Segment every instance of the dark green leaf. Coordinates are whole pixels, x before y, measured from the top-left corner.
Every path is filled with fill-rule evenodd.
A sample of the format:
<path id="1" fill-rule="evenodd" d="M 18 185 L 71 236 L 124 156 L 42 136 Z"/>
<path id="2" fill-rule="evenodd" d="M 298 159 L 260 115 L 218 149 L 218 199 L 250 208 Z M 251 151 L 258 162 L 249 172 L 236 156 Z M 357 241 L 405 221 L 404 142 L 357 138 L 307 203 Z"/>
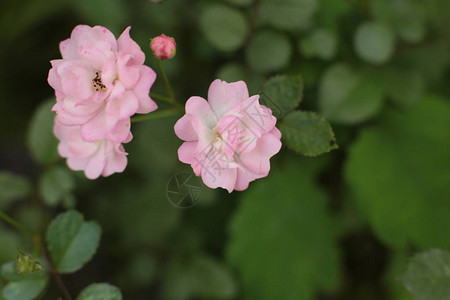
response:
<path id="1" fill-rule="evenodd" d="M 400 280 L 407 290 L 413 295 L 416 300 L 446 300 L 450 299 L 450 252 L 444 250 L 432 249 L 418 254 L 413 257 L 405 271 L 400 278 Z"/>
<path id="2" fill-rule="evenodd" d="M 85 222 L 82 215 L 74 210 L 70 210 L 57 216 L 50 225 L 47 232 L 47 242 L 49 251 L 53 262 L 59 273 L 68 273 L 75 272 L 91 259 L 95 253 L 99 243 L 101 232 L 99 225 L 95 221 Z"/>
<path id="3" fill-rule="evenodd" d="M 260 103 L 270 108 L 274 116 L 280 118 L 295 109 L 300 103 L 302 99 L 303 85 L 300 76 L 287 76 L 284 75 L 280 76 L 275 76 L 266 81 L 261 92 Z"/>
<path id="4" fill-rule="evenodd" d="M 309 156 L 316 156 L 332 150 L 338 147 L 331 127 L 327 121 L 322 117 L 314 113 L 310 112 L 297 111 L 289 114 L 284 118 L 280 126 L 282 137 L 287 146 L 297 152 Z"/>

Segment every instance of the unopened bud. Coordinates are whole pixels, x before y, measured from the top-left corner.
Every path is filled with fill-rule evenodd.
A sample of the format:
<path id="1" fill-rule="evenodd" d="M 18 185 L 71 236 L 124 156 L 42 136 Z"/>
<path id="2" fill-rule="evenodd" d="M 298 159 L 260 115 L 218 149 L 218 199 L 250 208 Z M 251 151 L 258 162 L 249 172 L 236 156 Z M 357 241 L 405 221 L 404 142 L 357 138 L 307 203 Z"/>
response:
<path id="1" fill-rule="evenodd" d="M 163 34 L 160 35 L 152 39 L 150 43 L 150 46 L 155 56 L 160 59 L 169 59 L 174 57 L 176 53 L 176 43 L 174 39 Z"/>

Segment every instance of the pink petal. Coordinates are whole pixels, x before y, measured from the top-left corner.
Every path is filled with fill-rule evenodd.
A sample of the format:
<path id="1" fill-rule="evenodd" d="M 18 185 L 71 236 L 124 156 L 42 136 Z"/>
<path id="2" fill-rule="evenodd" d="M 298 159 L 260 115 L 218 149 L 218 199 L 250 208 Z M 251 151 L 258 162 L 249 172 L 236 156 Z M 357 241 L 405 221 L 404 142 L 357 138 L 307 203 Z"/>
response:
<path id="1" fill-rule="evenodd" d="M 149 96 L 150 89 L 154 82 L 156 78 L 156 74 L 150 67 L 144 66 L 139 66 L 140 74 L 139 80 L 136 84 L 133 89 L 134 94 L 135 94 L 139 101 L 139 107 L 136 113 L 146 114 L 153 111 L 157 109 L 157 105 Z"/>
<path id="2" fill-rule="evenodd" d="M 122 145 L 110 142 L 108 142 L 109 144 L 108 146 L 112 147 L 111 151 L 106 160 L 106 163 L 102 173 L 103 176 L 109 176 L 113 174 L 114 173 L 120 173 L 124 171 L 127 165 L 127 154 L 124 149 Z"/>
<path id="3" fill-rule="evenodd" d="M 256 175 L 256 178 L 259 178 L 267 176 L 270 170 L 270 163 L 269 159 L 274 155 L 280 151 L 281 147 L 281 143 L 279 139 L 273 135 L 269 133 L 267 133 L 258 140 L 256 147 L 252 151 L 248 153 L 244 153 L 240 154 L 238 158 L 242 166 L 246 168 L 251 172 Z"/>
<path id="4" fill-rule="evenodd" d="M 239 103 L 249 98 L 248 90 L 245 82 L 241 81 L 230 83 L 216 79 L 210 86 L 208 93 L 208 101 L 212 109 L 216 115 L 217 119 L 220 119 L 230 108 Z"/>
<path id="5" fill-rule="evenodd" d="M 137 99 L 133 93 L 127 90 L 121 97 L 117 98 L 110 96 L 109 100 L 106 106 L 106 112 L 110 115 L 114 116 L 121 120 L 128 118 L 135 114 L 138 108 L 139 104 Z"/>
<path id="6" fill-rule="evenodd" d="M 144 63 L 145 59 L 145 55 L 142 51 L 138 44 L 133 40 L 131 38 L 129 34 L 131 28 L 129 25 L 124 31 L 118 39 L 117 41 L 118 47 L 119 56 L 127 55 L 131 55 L 130 63 L 134 65 L 141 65 Z"/>
<path id="7" fill-rule="evenodd" d="M 185 105 L 186 113 L 191 115 L 201 120 L 207 126 L 211 128 L 215 127 L 217 123 L 216 117 L 209 104 L 206 100 L 202 98 L 197 96 L 193 96 L 188 99 Z"/>
<path id="8" fill-rule="evenodd" d="M 198 140 L 198 136 L 197 131 L 193 128 L 193 123 L 197 122 L 195 118 L 190 115 L 185 115 L 177 121 L 174 127 L 175 134 L 181 139 L 185 141 L 194 141 Z"/>
<path id="9" fill-rule="evenodd" d="M 201 174 L 203 182 L 209 187 L 214 189 L 220 187 L 226 189 L 230 194 L 233 190 L 236 182 L 237 174 L 237 168 L 227 169 L 223 169 L 216 165 L 212 165 L 207 168 L 202 169 Z"/>

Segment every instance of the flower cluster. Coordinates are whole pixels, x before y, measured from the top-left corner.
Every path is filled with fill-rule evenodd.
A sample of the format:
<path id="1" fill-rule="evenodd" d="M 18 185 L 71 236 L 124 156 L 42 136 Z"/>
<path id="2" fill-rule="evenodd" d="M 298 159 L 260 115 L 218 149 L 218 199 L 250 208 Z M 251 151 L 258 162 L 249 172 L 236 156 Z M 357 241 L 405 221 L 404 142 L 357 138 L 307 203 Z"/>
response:
<path id="1" fill-rule="evenodd" d="M 67 165 L 74 170 L 83 170 L 88 178 L 92 179 L 123 171 L 127 164 L 127 155 L 122 144 L 132 140 L 130 117 L 136 113 L 146 114 L 157 109 L 157 105 L 149 96 L 149 91 L 156 78 L 155 72 L 144 64 L 145 56 L 141 49 L 129 36 L 130 26 L 116 39 L 109 30 L 100 26 L 91 27 L 84 25 L 79 25 L 73 30 L 70 38 L 60 43 L 61 59 L 51 61 L 52 66 L 48 76 L 48 82 L 55 89 L 56 103 L 53 108 L 56 113 L 54 133 L 59 140 L 58 151 L 61 156 L 67 158 Z M 259 104 L 259 95 L 250 96 L 246 84 L 242 81 L 230 83 L 215 79 L 208 90 L 208 101 L 200 97 L 190 97 L 186 103 L 186 113 L 175 125 L 174 129 L 177 136 L 184 141 L 178 151 L 179 161 L 191 165 L 196 175 L 201 176 L 204 183 L 211 188 L 222 187 L 230 192 L 234 190 L 245 190 L 251 181 L 267 176 L 270 170 L 270 158 L 281 150 L 281 132 L 275 127 L 277 120 L 270 109 Z M 155 56 L 160 60 L 174 57 L 176 45 L 174 39 L 161 34 L 152 40 L 150 45 Z"/>
<path id="2" fill-rule="evenodd" d="M 178 150 L 178 155 L 181 162 L 191 165 L 196 175 L 201 176 L 204 183 L 211 188 L 222 187 L 230 192 L 234 190 L 245 190 L 251 181 L 268 175 L 270 168 L 270 163 L 269 159 L 281 149 L 281 132 L 275 127 L 276 119 L 269 108 L 259 104 L 259 95 L 249 96 L 246 84 L 242 81 L 229 83 L 216 79 L 210 86 L 208 93 L 208 101 L 200 97 L 191 97 L 186 104 L 186 114 L 175 125 L 175 132 L 178 137 L 185 141 Z"/>
<path id="3" fill-rule="evenodd" d="M 75 170 L 84 170 L 87 177 L 93 180 L 101 175 L 106 176 L 116 172 L 121 172 L 126 168 L 127 158 L 122 143 L 127 143 L 132 139 L 130 117 L 136 113 L 146 114 L 157 109 L 157 105 L 149 96 L 149 91 L 156 78 L 156 74 L 150 67 L 143 65 L 145 58 L 144 54 L 136 42 L 131 39 L 129 33 L 130 27 L 126 28 L 117 40 L 109 30 L 100 26 L 91 27 L 86 25 L 79 25 L 73 30 L 70 38 L 61 42 L 60 47 L 62 59 L 52 60 L 47 82 L 55 89 L 56 103 L 53 108 L 57 115 L 55 120 L 54 133 L 60 141 L 58 148 L 60 155 L 66 158 L 69 167 Z"/>

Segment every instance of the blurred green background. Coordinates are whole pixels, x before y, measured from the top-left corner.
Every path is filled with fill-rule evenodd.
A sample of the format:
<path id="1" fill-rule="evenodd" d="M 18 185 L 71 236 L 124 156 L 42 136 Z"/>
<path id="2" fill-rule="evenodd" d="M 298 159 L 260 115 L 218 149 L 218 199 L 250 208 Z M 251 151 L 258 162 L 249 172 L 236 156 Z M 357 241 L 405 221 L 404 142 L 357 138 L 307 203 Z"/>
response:
<path id="1" fill-rule="evenodd" d="M 125 299 L 174 299 L 340 300 L 363 299 L 407 300 L 412 298 L 397 280 L 412 253 L 429 248 L 450 249 L 450 2 L 446 0 L 236 0 L 176 0 L 156 1 L 134 0 L 0 0 L 0 141 L 0 183 L 5 184 L 10 173 L 16 174 L 13 183 L 22 187 L 23 194 L 13 197 L 0 190 L 0 208 L 37 231 L 43 231 L 55 214 L 73 206 L 89 220 L 98 220 L 103 231 L 100 247 L 94 259 L 80 271 L 62 278 L 73 295 L 92 282 L 108 282 L 121 288 Z M 46 80 L 51 60 L 60 57 L 58 46 L 78 24 L 105 25 L 118 37 L 128 24 L 132 26 L 131 34 L 146 54 L 146 64 L 157 70 L 148 45 L 150 38 L 163 33 L 177 39 L 177 56 L 164 64 L 178 100 L 183 102 L 193 95 L 206 96 L 209 84 L 217 78 L 229 81 L 246 80 L 252 95 L 259 93 L 265 80 L 276 74 L 302 75 L 304 87 L 300 110 L 316 111 L 325 117 L 333 127 L 340 148 L 318 157 L 303 157 L 285 148 L 271 160 L 272 170 L 268 177 L 252 183 L 247 191 L 229 193 L 203 187 L 199 204 L 186 210 L 175 207 L 166 198 L 166 187 L 171 177 L 181 172 L 193 172 L 177 160 L 177 149 L 181 143 L 173 133 L 174 118 L 147 121 L 133 125 L 134 140 L 125 146 L 130 163 L 124 173 L 89 182 L 80 172 L 71 172 L 56 154 L 56 141 L 51 137 L 53 92 Z M 29 243 L 6 224 L 0 222 L 0 263 L 14 260 L 17 246 L 31 252 Z M 42 299 L 57 299 L 59 290 L 52 282 Z M 164 93 L 163 81 L 158 78 L 151 92 Z"/>

